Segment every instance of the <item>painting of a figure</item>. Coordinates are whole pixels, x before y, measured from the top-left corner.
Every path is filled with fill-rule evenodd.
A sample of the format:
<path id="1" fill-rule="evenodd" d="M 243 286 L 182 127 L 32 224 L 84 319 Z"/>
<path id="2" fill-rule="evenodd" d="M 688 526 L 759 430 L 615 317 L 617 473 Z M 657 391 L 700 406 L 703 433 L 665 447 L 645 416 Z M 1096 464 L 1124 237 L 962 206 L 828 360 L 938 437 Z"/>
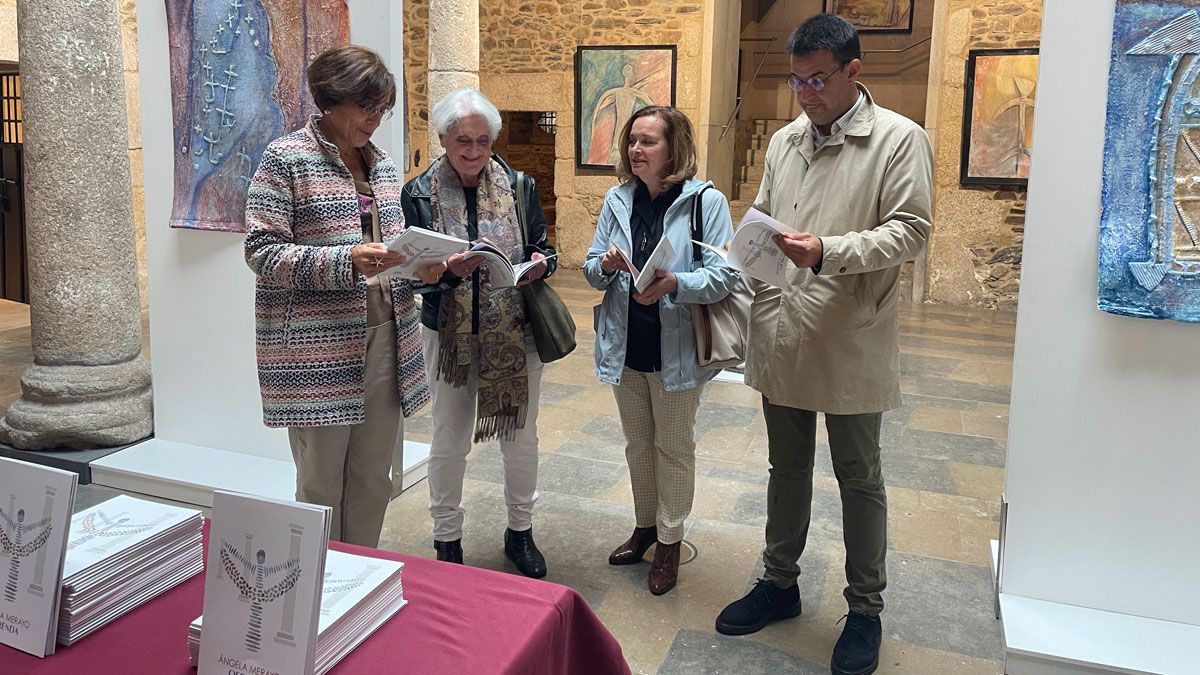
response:
<path id="1" fill-rule="evenodd" d="M 915 0 L 825 0 L 823 12 L 839 15 L 851 22 L 859 33 L 911 33 L 913 26 L 913 7 Z"/>
<path id="2" fill-rule="evenodd" d="M 322 51 L 349 42 L 349 20 L 346 0 L 166 0 L 169 39 L 174 138 L 174 200 L 169 224 L 174 227 L 244 232 L 244 212 L 247 189 L 263 150 L 270 141 L 303 125 L 316 110 L 306 84 L 306 64 Z"/>
<path id="3" fill-rule="evenodd" d="M 1024 185 L 1028 182 L 1038 70 L 1038 55 L 1035 49 L 1015 50 L 972 50 L 969 54 L 966 75 L 960 182 L 964 184 Z"/>
<path id="4" fill-rule="evenodd" d="M 577 165 L 584 168 L 611 168 L 619 164 L 620 131 L 633 112 L 648 105 L 675 105 L 675 69 L 676 51 L 674 46 L 602 47 L 579 47 L 576 57 L 576 113 Z"/>
<path id="5" fill-rule="evenodd" d="M 1098 307 L 1104 311 L 1130 316 L 1200 323 L 1200 10 L 1195 2 L 1120 0 L 1116 9 L 1108 91 L 1099 248 Z"/>

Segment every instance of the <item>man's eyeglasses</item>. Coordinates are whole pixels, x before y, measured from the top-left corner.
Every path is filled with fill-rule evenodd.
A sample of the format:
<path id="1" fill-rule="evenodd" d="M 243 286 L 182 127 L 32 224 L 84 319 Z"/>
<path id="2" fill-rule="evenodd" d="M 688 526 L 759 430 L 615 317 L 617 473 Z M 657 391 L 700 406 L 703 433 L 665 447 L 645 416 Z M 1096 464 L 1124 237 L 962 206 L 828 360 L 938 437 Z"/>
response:
<path id="1" fill-rule="evenodd" d="M 374 106 L 369 106 L 362 104 L 358 104 L 358 107 L 369 117 L 379 117 L 385 121 L 391 118 L 393 114 L 393 111 L 391 107 L 385 104 Z"/>
<path id="2" fill-rule="evenodd" d="M 811 88 L 815 92 L 820 92 L 824 90 L 825 86 L 825 81 L 844 68 L 844 63 L 823 78 L 813 77 L 806 80 L 801 79 L 795 75 L 789 75 L 786 80 L 792 90 L 798 93 L 802 92 L 805 87 Z"/>

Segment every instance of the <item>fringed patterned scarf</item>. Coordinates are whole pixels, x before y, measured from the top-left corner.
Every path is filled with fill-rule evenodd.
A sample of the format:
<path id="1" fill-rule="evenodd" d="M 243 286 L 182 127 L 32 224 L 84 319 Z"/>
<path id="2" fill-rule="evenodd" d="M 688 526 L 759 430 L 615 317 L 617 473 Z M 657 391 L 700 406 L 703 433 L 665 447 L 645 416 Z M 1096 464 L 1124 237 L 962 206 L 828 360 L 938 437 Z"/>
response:
<path id="1" fill-rule="evenodd" d="M 510 441 L 524 427 L 529 401 L 524 330 L 525 319 L 522 295 L 517 288 L 492 289 L 488 267 L 480 269 L 477 415 L 474 438 L 476 442 L 497 437 Z M 473 355 L 471 350 L 473 288 L 468 279 L 451 291 L 443 291 L 438 316 L 439 358 L 436 375 L 455 387 L 466 385 Z M 492 160 L 485 169 L 477 189 L 478 237 L 487 239 L 513 261 L 522 261 L 524 253 L 512 189 L 505 170 Z M 468 240 L 468 217 L 464 191 L 457 173 L 443 156 L 431 173 L 431 229 Z"/>

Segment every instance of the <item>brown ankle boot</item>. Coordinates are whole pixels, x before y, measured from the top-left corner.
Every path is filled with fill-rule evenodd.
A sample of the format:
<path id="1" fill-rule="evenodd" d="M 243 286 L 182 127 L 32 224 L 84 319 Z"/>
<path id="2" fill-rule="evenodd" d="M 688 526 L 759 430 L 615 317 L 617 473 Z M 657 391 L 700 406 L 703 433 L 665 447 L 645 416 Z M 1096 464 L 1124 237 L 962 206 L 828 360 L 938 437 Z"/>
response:
<path id="1" fill-rule="evenodd" d="M 662 595 L 669 591 L 675 586 L 677 581 L 680 555 L 680 542 L 672 544 L 657 544 L 651 570 L 649 574 L 648 583 L 651 593 L 655 595 Z"/>
<path id="2" fill-rule="evenodd" d="M 609 565 L 625 565 L 640 562 L 645 553 L 657 539 L 657 529 L 655 525 L 647 528 L 635 528 L 631 537 L 612 552 L 609 557 Z"/>

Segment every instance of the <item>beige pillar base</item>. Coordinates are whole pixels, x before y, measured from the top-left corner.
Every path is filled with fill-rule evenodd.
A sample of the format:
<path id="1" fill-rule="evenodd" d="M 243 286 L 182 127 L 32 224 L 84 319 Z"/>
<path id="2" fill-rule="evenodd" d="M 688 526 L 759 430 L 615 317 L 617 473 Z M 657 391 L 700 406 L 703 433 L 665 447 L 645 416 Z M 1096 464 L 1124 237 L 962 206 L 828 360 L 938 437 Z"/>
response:
<path id="1" fill-rule="evenodd" d="M 0 418 L 0 441 L 19 449 L 47 449 L 62 446 L 79 449 L 125 445 L 150 436 L 152 429 L 152 402 L 148 361 L 140 354 L 131 361 L 113 365 L 95 366 L 34 364 L 22 377 L 22 397 L 9 407 L 4 418 Z"/>

